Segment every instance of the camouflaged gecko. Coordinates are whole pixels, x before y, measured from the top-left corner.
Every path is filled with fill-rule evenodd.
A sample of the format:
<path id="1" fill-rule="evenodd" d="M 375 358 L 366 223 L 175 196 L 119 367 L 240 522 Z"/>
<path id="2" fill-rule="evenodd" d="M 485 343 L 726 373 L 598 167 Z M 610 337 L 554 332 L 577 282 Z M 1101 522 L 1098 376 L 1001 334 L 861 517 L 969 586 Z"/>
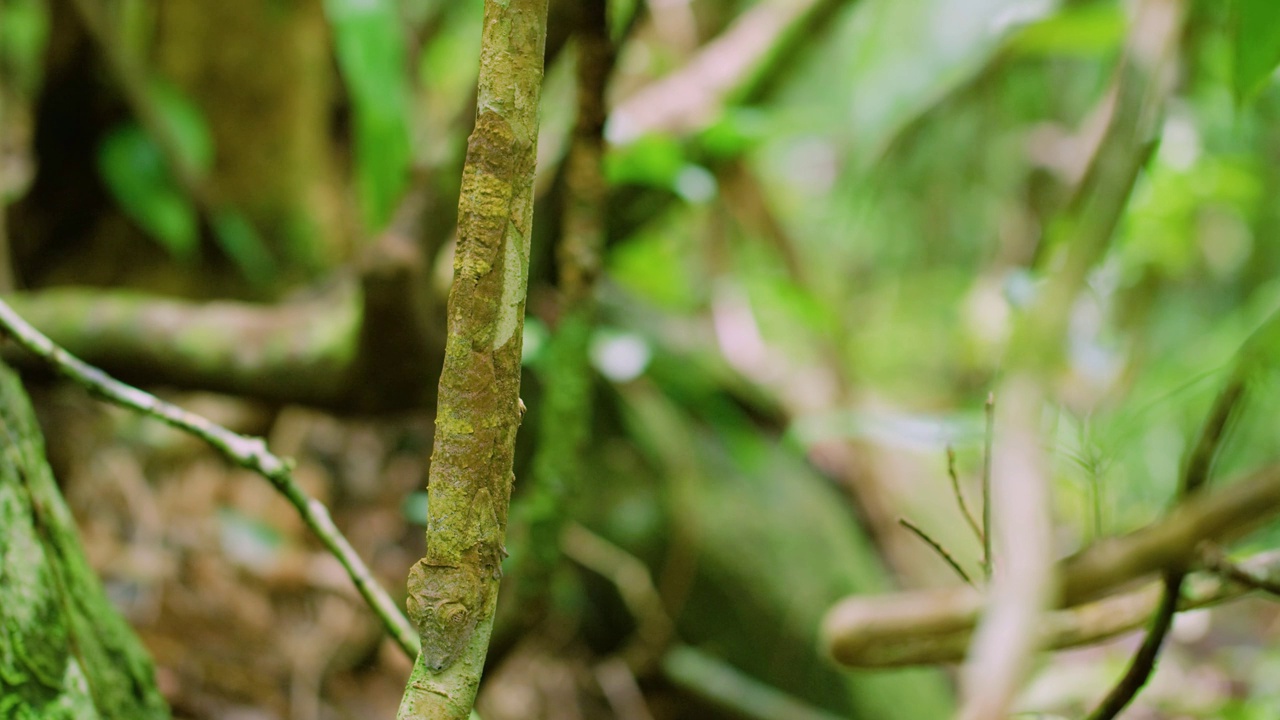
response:
<path id="1" fill-rule="evenodd" d="M 498 523 L 491 493 L 482 488 L 474 497 L 470 510 L 469 526 L 476 532 L 476 541 L 456 565 L 431 565 L 426 558 L 418 561 L 411 570 L 408 581 L 407 609 L 410 620 L 419 631 L 422 647 L 422 660 L 427 668 L 438 673 L 450 667 L 465 650 L 501 574 L 500 562 L 506 553 L 500 542 Z"/>

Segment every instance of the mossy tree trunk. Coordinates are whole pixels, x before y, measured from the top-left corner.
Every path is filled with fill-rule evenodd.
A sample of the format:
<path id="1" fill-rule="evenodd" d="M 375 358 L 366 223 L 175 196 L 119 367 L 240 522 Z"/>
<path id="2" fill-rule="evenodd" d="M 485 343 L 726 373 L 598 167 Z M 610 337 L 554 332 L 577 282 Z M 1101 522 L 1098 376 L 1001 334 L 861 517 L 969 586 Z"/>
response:
<path id="1" fill-rule="evenodd" d="M 28 400 L 14 371 L 0 364 L 0 430 L 4 438 L 0 461 L 0 717 L 24 720 L 157 720 L 169 717 L 169 711 L 155 684 L 152 662 L 129 627 L 110 602 L 84 556 L 73 519 L 58 490 L 45 456 L 43 441 Z"/>

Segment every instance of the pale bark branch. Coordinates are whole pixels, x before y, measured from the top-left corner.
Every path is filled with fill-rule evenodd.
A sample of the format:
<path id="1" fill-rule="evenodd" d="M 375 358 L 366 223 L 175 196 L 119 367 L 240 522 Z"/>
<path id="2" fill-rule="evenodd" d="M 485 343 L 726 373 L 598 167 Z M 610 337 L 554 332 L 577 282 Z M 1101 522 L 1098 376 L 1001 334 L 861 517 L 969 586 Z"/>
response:
<path id="1" fill-rule="evenodd" d="M 293 462 L 270 453 L 264 440 L 240 435 L 143 391 L 119 382 L 100 370 L 81 361 L 40 333 L 0 300 L 0 330 L 55 371 L 83 387 L 92 394 L 118 405 L 153 417 L 204 440 L 234 463 L 262 476 L 293 505 L 306 524 L 342 565 L 362 596 L 392 637 L 409 656 L 418 654 L 418 638 L 403 614 L 332 520 L 324 504 L 308 495 L 292 478 Z"/>

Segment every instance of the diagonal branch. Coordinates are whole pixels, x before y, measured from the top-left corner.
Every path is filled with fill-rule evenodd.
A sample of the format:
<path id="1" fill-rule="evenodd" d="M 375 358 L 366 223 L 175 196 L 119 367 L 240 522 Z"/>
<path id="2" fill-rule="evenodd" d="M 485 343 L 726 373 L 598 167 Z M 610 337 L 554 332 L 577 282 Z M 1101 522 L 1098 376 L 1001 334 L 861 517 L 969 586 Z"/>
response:
<path id="1" fill-rule="evenodd" d="M 1140 691 L 1150 677 L 1164 639 L 1172 625 L 1187 572 L 1184 567 L 1176 567 L 1165 571 L 1160 603 L 1151 621 L 1151 628 L 1132 660 L 1125 674 L 1091 715 L 1089 720 L 1110 720 L 1118 715 Z M 1180 482 L 1178 501 L 1184 502 L 1199 492 L 1207 481 L 1213 461 L 1233 415 L 1245 391 L 1245 378 L 1237 371 L 1216 399 L 1189 457 Z M 1252 356 L 1244 355 L 1241 369 L 1251 364 Z"/>
<path id="2" fill-rule="evenodd" d="M 242 436 L 147 393 L 119 382 L 100 370 L 85 363 L 56 345 L 24 320 L 5 303 L 0 300 L 0 330 L 57 372 L 109 402 L 155 417 L 172 426 L 203 439 L 233 462 L 266 478 L 295 508 L 306 524 L 344 567 L 362 596 L 406 654 L 413 656 L 418 653 L 418 638 L 404 616 L 334 523 L 323 503 L 307 495 L 292 477 L 292 462 L 272 454 L 262 439 Z"/>

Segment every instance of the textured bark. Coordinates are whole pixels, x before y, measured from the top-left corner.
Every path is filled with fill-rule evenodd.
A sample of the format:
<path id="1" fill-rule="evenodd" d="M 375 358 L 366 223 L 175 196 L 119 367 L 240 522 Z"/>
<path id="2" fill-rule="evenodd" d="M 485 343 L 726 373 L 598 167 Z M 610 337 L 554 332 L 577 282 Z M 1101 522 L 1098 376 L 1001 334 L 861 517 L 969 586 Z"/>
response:
<path id="1" fill-rule="evenodd" d="M 72 518 L 56 486 L 44 454 L 44 445 L 27 398 L 14 372 L 0 364 L 0 431 L 4 436 L 4 448 L 0 456 L 0 608 L 0 717 L 21 719 L 112 720 L 159 720 L 170 715 L 155 685 L 152 662 L 119 613 L 113 608 L 85 559 Z"/>
<path id="2" fill-rule="evenodd" d="M 480 63 L 476 128 L 470 137 L 459 203 L 459 235 L 448 312 L 448 336 L 438 396 L 435 444 L 431 463 L 426 556 L 410 572 L 408 609 L 424 645 L 406 687 L 398 718 L 462 718 L 468 715 L 479 683 L 495 607 L 511 483 L 515 435 L 520 419 L 519 387 L 523 321 L 532 219 L 532 191 L 548 0 L 490 0 L 486 2 Z"/>

